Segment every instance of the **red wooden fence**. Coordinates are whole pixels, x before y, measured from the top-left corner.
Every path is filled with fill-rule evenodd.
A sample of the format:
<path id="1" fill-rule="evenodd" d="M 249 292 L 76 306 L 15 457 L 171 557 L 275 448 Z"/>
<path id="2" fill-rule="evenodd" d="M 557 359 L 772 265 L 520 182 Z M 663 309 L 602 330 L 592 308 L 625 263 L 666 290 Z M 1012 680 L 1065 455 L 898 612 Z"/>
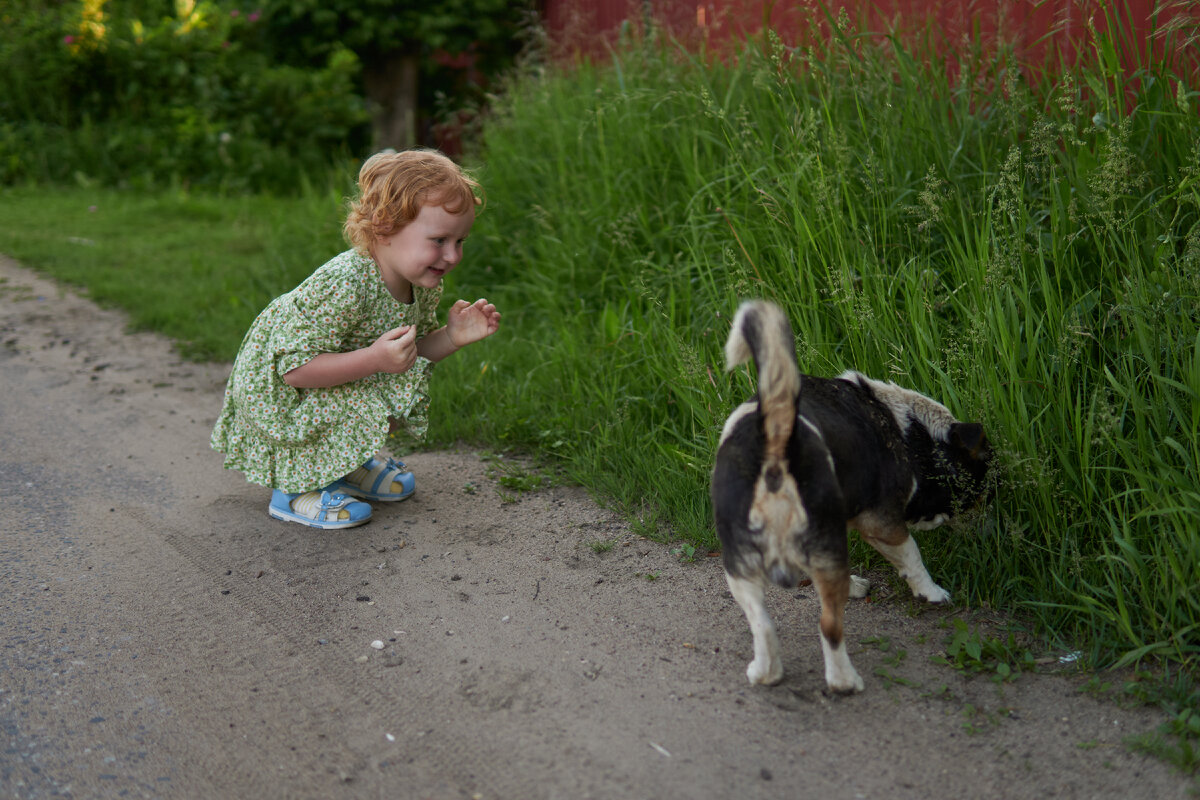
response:
<path id="1" fill-rule="evenodd" d="M 1134 70 L 1167 57 L 1176 69 L 1195 76 L 1200 43 L 1200 2 L 1192 0 L 932 0 L 828 0 L 823 9 L 815 0 L 769 2 L 750 0 L 543 0 L 543 17 L 560 54 L 567 56 L 603 57 L 606 46 L 625 24 L 641 25 L 648 17 L 680 40 L 692 43 L 703 41 L 717 47 L 772 28 L 787 44 L 801 43 L 829 31 L 830 17 L 836 18 L 843 8 L 856 31 L 877 33 L 896 32 L 902 37 L 931 36 L 938 49 L 957 48 L 966 42 L 988 47 L 1002 41 L 1011 45 L 1023 64 L 1053 69 L 1072 64 L 1096 42 L 1095 33 L 1110 34 L 1125 70 Z"/>

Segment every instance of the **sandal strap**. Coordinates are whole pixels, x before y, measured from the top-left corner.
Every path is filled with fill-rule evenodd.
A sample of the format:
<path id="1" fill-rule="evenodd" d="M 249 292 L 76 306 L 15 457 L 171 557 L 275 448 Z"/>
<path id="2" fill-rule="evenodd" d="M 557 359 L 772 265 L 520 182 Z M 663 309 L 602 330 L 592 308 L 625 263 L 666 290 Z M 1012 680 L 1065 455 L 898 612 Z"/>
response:
<path id="1" fill-rule="evenodd" d="M 336 517 L 337 513 L 345 508 L 351 503 L 356 501 L 353 498 L 341 492 L 332 492 L 325 490 L 322 494 L 320 505 L 320 521 L 329 521 L 331 515 Z"/>
<path id="2" fill-rule="evenodd" d="M 321 495 L 315 506 L 307 504 L 308 508 L 304 510 L 293 508 L 296 513 L 319 522 L 329 521 L 330 514 L 338 512 L 345 508 L 353 499 L 344 493 L 322 490 Z"/>
<path id="3" fill-rule="evenodd" d="M 395 480 L 397 475 L 403 474 L 408 472 L 406 465 L 397 459 L 390 457 L 383 460 L 374 457 L 363 467 L 368 467 L 369 471 L 366 479 L 360 484 L 362 488 L 376 494 L 381 493 L 384 488 L 389 487 Z"/>

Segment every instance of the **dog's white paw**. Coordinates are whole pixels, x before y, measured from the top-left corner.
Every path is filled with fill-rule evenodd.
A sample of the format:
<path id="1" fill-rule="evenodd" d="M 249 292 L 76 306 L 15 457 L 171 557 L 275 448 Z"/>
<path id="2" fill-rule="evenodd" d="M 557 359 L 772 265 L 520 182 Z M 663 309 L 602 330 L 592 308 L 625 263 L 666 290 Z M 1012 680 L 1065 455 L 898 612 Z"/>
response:
<path id="1" fill-rule="evenodd" d="M 864 690 L 864 682 L 855 669 L 848 665 L 842 669 L 826 669 L 826 682 L 830 691 L 841 694 L 853 694 Z"/>
<path id="2" fill-rule="evenodd" d="M 868 595 L 871 586 L 870 581 L 866 578 L 855 575 L 850 575 L 850 597 L 853 599 L 861 599 Z"/>
<path id="3" fill-rule="evenodd" d="M 782 663 L 778 660 L 769 661 L 757 658 L 748 665 L 746 672 L 747 677 L 751 684 L 773 685 L 782 680 L 783 674 Z"/>
<path id="4" fill-rule="evenodd" d="M 931 581 L 929 581 L 923 586 L 913 591 L 915 596 L 932 604 L 943 604 L 950 601 L 951 595 L 944 589 Z"/>
<path id="5" fill-rule="evenodd" d="M 848 656 L 845 639 L 841 640 L 837 645 L 832 645 L 823 633 L 820 638 L 824 657 L 826 683 L 830 690 L 837 693 L 846 694 L 863 691 L 864 686 L 863 681 L 853 666 Z"/>

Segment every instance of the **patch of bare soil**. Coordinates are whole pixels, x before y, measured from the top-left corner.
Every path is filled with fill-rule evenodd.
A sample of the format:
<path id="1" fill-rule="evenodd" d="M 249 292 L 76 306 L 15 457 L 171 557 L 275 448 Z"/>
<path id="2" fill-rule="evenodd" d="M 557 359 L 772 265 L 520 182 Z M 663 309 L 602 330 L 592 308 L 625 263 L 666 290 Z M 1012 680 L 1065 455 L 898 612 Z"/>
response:
<path id="1" fill-rule="evenodd" d="M 943 649 L 948 618 L 969 612 L 914 606 L 904 595 L 851 604 L 847 639 L 867 691 L 849 698 L 825 694 L 812 588 L 768 595 L 780 628 L 787 676 L 779 687 L 750 687 L 743 673 L 751 654 L 749 629 L 725 587 L 718 558 L 682 562 L 667 546 L 642 539 L 579 489 L 556 487 L 505 500 L 478 454 L 470 450 L 409 453 L 419 490 L 410 502 L 378 507 L 369 526 L 333 534 L 273 520 L 266 513 L 269 492 L 224 469 L 207 444 L 229 366 L 183 363 L 160 337 L 126 333 L 124 319 L 0 258 L 0 472 L 6 492 L 1 525 L 0 784 L 6 797 L 774 798 L 823 797 L 1183 798 L 1190 780 L 1122 745 L 1125 738 L 1154 728 L 1157 715 L 1080 693 L 1083 675 L 1025 674 L 1002 686 L 930 662 Z"/>

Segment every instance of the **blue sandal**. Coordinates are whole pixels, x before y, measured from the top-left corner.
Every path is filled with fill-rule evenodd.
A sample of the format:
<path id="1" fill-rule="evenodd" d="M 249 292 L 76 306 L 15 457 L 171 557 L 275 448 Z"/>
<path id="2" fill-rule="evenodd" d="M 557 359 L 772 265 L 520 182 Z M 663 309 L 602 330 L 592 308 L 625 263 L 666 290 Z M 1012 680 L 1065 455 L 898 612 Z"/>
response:
<path id="1" fill-rule="evenodd" d="M 341 479 L 329 485 L 328 489 L 357 497 L 376 501 L 389 502 L 405 500 L 415 492 L 415 478 L 402 461 L 391 458 L 384 460 L 374 457 L 358 469 Z"/>
<path id="2" fill-rule="evenodd" d="M 300 494 L 290 494 L 274 490 L 268 511 L 272 517 L 326 530 L 341 529 L 364 524 L 371 519 L 372 509 L 368 504 L 355 501 L 343 493 L 324 489 Z"/>

